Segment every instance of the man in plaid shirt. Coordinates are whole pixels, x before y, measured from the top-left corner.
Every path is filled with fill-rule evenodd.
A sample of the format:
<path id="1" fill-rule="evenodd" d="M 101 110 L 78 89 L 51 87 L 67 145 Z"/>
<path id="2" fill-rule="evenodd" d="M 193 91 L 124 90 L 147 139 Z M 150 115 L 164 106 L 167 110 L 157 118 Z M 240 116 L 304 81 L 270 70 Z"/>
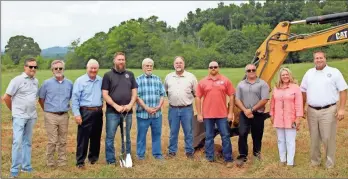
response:
<path id="1" fill-rule="evenodd" d="M 136 112 L 137 120 L 137 158 L 142 161 L 145 157 L 146 143 L 146 136 L 149 126 L 151 126 L 152 140 L 152 155 L 157 159 L 163 159 L 161 147 L 161 139 L 162 121 L 162 117 L 161 108 L 163 104 L 164 97 L 166 96 L 164 88 L 160 78 L 152 73 L 154 64 L 153 60 L 149 58 L 145 58 L 142 63 L 143 74 L 136 78 L 136 81 L 138 85 L 138 89 L 137 106 Z"/>

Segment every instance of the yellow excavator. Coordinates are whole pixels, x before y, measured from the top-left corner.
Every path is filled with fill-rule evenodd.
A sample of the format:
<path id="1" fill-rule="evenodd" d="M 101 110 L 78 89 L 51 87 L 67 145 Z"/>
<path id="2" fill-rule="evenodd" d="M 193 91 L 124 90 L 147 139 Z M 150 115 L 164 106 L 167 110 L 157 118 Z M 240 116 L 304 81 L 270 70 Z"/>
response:
<path id="1" fill-rule="evenodd" d="M 339 13 L 306 18 L 305 20 L 293 21 L 284 21 L 279 23 L 256 51 L 255 55 L 251 63 L 255 64 L 257 68 L 257 76 L 267 82 L 269 86 L 271 86 L 271 82 L 275 74 L 283 63 L 290 52 L 296 52 L 312 48 L 320 47 L 335 44 L 348 42 L 348 12 Z M 291 33 L 290 29 L 292 25 L 301 24 L 323 24 L 337 22 L 339 21 L 345 21 L 345 23 L 340 25 L 335 26 L 319 31 L 306 34 L 295 34 Z M 200 123 L 194 120 L 193 130 L 194 140 L 194 148 L 197 150 L 204 147 L 205 135 L 203 123 Z M 230 123 L 230 136 L 238 136 L 239 115 L 240 109 L 234 106 L 234 121 Z M 218 133 L 216 130 L 216 136 Z M 267 116 L 266 112 L 265 116 Z"/>

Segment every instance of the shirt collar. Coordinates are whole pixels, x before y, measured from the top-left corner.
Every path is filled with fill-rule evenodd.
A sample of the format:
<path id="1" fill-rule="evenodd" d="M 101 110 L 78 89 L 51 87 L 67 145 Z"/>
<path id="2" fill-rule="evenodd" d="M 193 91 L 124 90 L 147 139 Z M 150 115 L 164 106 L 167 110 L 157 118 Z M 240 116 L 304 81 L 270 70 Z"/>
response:
<path id="1" fill-rule="evenodd" d="M 321 71 L 326 72 L 329 68 L 330 67 L 326 64 L 324 68 L 321 70 L 317 70 L 315 66 L 314 69 L 317 71 Z"/>
<path id="2" fill-rule="evenodd" d="M 28 78 L 33 79 L 35 77 L 32 77 L 32 78 L 28 76 L 25 72 L 22 72 L 22 76 L 26 79 Z"/>
<path id="3" fill-rule="evenodd" d="M 98 76 L 96 76 L 94 80 L 91 79 L 87 73 L 85 75 L 86 77 L 86 81 L 90 81 L 94 82 L 95 81 L 99 81 Z"/>
<path id="4" fill-rule="evenodd" d="M 177 73 L 175 71 L 173 75 L 175 77 L 185 77 L 187 73 L 186 74 L 186 70 L 184 70 L 184 71 L 181 75 L 181 76 L 177 75 Z"/>
<path id="5" fill-rule="evenodd" d="M 217 80 L 221 80 L 221 76 L 222 75 L 218 74 L 215 79 L 215 82 Z M 208 77 L 208 80 L 213 80 L 214 82 L 214 80 L 210 74 Z"/>
<path id="6" fill-rule="evenodd" d="M 60 82 L 56 79 L 57 78 L 53 76 L 52 79 L 53 79 L 58 82 Z M 62 82 L 66 81 L 65 80 L 65 76 L 63 76 Z"/>
<path id="7" fill-rule="evenodd" d="M 259 83 L 260 82 L 260 78 L 258 77 L 257 76 L 255 83 Z M 246 77 L 244 81 L 249 84 L 253 84 L 249 82 L 247 78 Z"/>
<path id="8" fill-rule="evenodd" d="M 118 71 L 114 68 L 112 68 L 112 71 L 115 73 L 119 74 L 123 74 L 126 70 L 120 71 Z"/>
<path id="9" fill-rule="evenodd" d="M 286 89 L 290 88 L 292 84 L 290 83 L 288 86 L 284 87 L 280 87 L 279 89 Z"/>
<path id="10" fill-rule="evenodd" d="M 146 78 L 152 78 L 153 76 L 152 72 L 150 75 L 148 75 L 144 73 L 142 75 Z"/>

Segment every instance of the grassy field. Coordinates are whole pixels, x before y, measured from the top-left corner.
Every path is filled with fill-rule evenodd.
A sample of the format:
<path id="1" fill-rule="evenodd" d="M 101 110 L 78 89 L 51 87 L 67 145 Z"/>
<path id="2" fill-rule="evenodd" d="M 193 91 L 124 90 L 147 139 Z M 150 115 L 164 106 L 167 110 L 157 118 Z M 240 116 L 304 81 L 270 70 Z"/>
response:
<path id="1" fill-rule="evenodd" d="M 32 149 L 32 164 L 35 171 L 29 174 L 20 173 L 20 177 L 31 178 L 112 178 L 120 177 L 125 178 L 197 178 L 224 178 L 243 177 L 282 178 L 305 177 L 316 178 L 337 177 L 344 178 L 348 177 L 348 139 L 348 106 L 346 106 L 346 117 L 344 121 L 339 122 L 337 134 L 337 151 L 336 156 L 337 160 L 335 169 L 327 170 L 324 167 L 314 168 L 309 167 L 309 135 L 307 123 L 303 121 L 303 125 L 297 135 L 297 141 L 295 161 L 296 167 L 290 168 L 278 165 L 279 159 L 277 146 L 276 133 L 269 120 L 266 120 L 262 148 L 263 161 L 253 161 L 252 157 L 242 169 L 236 167 L 229 169 L 222 165 L 222 158 L 215 163 L 206 163 L 200 161 L 205 157 L 204 154 L 198 153 L 193 161 L 186 159 L 184 152 L 184 137 L 181 129 L 179 136 L 179 147 L 178 156 L 173 159 L 166 159 L 162 161 L 154 160 L 151 155 L 151 142 L 150 131 L 148 132 L 146 157 L 146 161 L 137 161 L 135 158 L 136 144 L 136 124 L 135 115 L 133 115 L 133 124 L 131 132 L 132 140 L 132 152 L 134 167 L 129 169 L 120 168 L 119 166 L 107 166 L 105 160 L 105 120 L 102 135 L 100 160 L 95 166 L 86 165 L 86 170 L 78 170 L 75 166 L 75 159 L 77 126 L 72 117 L 70 117 L 67 152 L 68 150 L 68 166 L 52 169 L 45 167 L 46 159 L 45 152 L 47 140 L 44 125 L 42 109 L 37 104 L 39 117 L 34 129 Z M 1 115 L 2 119 L 1 126 L 1 177 L 9 177 L 9 172 L 11 164 L 12 127 L 10 111 L 2 104 Z M 162 149 L 164 155 L 167 151 L 169 136 L 169 130 L 167 116 L 167 100 L 163 108 Z M 244 74 L 242 68 L 236 69 L 221 69 L 221 73 L 230 78 L 234 85 L 240 81 Z M 307 69 L 311 68 L 313 64 L 305 64 L 287 65 L 293 72 L 296 78 L 300 81 Z M 345 60 L 329 62 L 329 65 L 338 68 L 342 73 L 348 82 L 348 59 Z M 3 95 L 10 80 L 21 72 L 8 72 L 1 74 L 1 94 Z M 85 70 L 66 70 L 65 76 L 74 81 L 77 77 L 85 73 Z M 41 83 L 52 75 L 51 71 L 47 70 L 38 70 L 37 77 Z M 233 150 L 233 157 L 238 156 L 238 137 L 231 138 Z M 199 79 L 207 75 L 207 70 L 189 70 Z M 154 73 L 163 79 L 172 70 L 155 70 Z M 118 130 L 115 141 L 116 155 L 119 155 L 120 147 L 120 135 Z M 136 76 L 141 75 L 141 70 L 132 70 Z M 109 69 L 103 69 L 98 73 L 102 76 Z M 220 137 L 216 137 L 215 143 L 221 143 Z M 251 137 L 249 137 L 249 149 L 252 149 Z"/>

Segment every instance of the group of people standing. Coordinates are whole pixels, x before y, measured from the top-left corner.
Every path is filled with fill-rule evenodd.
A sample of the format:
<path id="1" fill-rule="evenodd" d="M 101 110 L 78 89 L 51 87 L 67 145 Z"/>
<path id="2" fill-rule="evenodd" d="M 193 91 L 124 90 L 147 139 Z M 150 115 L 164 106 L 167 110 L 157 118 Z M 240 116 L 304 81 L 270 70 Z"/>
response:
<path id="1" fill-rule="evenodd" d="M 261 160 L 261 149 L 265 115 L 265 106 L 270 99 L 270 109 L 271 121 L 277 132 L 280 162 L 285 165 L 294 166 L 296 133 L 307 110 L 311 141 L 311 165 L 316 166 L 320 165 L 320 140 L 324 144 L 326 152 L 326 168 L 334 167 L 336 146 L 335 142 L 337 121 L 344 119 L 344 108 L 346 100 L 347 84 L 339 70 L 328 66 L 326 60 L 324 52 L 320 51 L 313 54 L 315 67 L 308 70 L 303 79 L 301 85 L 297 85 L 291 71 L 287 68 L 280 68 L 278 79 L 270 97 L 268 84 L 256 75 L 256 65 L 248 64 L 245 68 L 245 79 L 239 82 L 236 89 L 228 78 L 219 72 L 219 64 L 215 61 L 210 62 L 208 66 L 209 74 L 198 82 L 195 75 L 185 70 L 184 58 L 180 56 L 174 57 L 174 65 L 175 71 L 166 76 L 163 83 L 159 77 L 153 73 L 154 61 L 148 57 L 142 61 L 143 74 L 135 78 L 134 74 L 126 69 L 126 57 L 124 53 L 118 51 L 114 56 L 114 67 L 102 77 L 98 76 L 99 65 L 97 60 L 92 59 L 87 62 L 87 73 L 76 79 L 74 83 L 64 75 L 65 66 L 64 61 L 58 60 L 53 61 L 51 65 L 53 77 L 44 81 L 39 89 L 39 83 L 35 76 L 37 65 L 35 58 L 30 58 L 25 61 L 24 72 L 20 75 L 12 79 L 3 98 L 8 108 L 12 111 L 13 135 L 11 176 L 18 177 L 19 171 L 26 172 L 32 172 L 31 157 L 31 148 L 33 127 L 37 119 L 36 105 L 37 95 L 44 114 L 45 126 L 47 133 L 47 166 L 51 167 L 67 165 L 67 154 L 66 149 L 69 119 L 70 100 L 73 115 L 78 126 L 76 154 L 76 167 L 85 169 L 85 159 L 88 158 L 89 163 L 93 165 L 99 160 L 100 144 L 103 125 L 103 101 L 106 101 L 106 131 L 105 146 L 106 162 L 110 165 L 116 165 L 114 141 L 118 125 L 125 126 L 126 144 L 122 148 L 122 153 L 131 154 L 131 135 L 133 107 L 136 103 L 137 136 L 136 141 L 136 156 L 138 160 L 145 160 L 147 130 L 151 127 L 152 145 L 152 154 L 155 159 L 163 159 L 161 144 L 162 126 L 162 109 L 164 98 L 168 96 L 168 120 L 170 131 L 169 143 L 167 156 L 171 158 L 176 156 L 178 149 L 178 137 L 180 126 L 184 129 L 185 153 L 188 159 L 194 159 L 193 137 L 194 101 L 197 113 L 197 120 L 204 123 L 206 136 L 205 147 L 206 161 L 211 162 L 215 160 L 214 149 L 215 125 L 221 135 L 223 157 L 227 167 L 233 167 L 232 147 L 229 130 L 228 121 L 234 121 L 234 105 L 240 109 L 239 133 L 238 146 L 239 154 L 236 158 L 236 166 L 242 166 L 248 159 L 248 148 L 247 139 L 250 131 L 253 142 L 253 155 L 256 159 Z M 58 151 L 58 161 L 53 160 L 56 147 Z M 309 107 L 305 111 L 306 101 Z"/>

